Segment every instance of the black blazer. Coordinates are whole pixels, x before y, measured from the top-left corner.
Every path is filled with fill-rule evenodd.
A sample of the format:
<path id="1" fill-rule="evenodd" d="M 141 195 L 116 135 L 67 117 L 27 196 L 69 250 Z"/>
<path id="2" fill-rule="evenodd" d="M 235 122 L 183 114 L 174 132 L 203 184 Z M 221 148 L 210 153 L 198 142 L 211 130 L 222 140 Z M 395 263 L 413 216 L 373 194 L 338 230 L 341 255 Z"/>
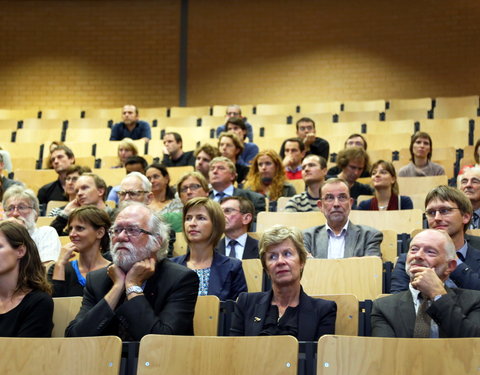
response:
<path id="1" fill-rule="evenodd" d="M 444 338 L 467 337 L 480 337 L 480 292 L 478 291 L 457 288 L 451 289 L 447 288 L 447 294 L 432 303 L 426 311 L 439 326 L 439 337 Z M 411 291 L 407 290 L 400 293 L 375 300 L 373 306 L 371 315 L 372 331 L 372 336 L 387 337 L 397 337 L 412 338 L 413 334 L 416 316 Z"/>
<path id="2" fill-rule="evenodd" d="M 257 240 L 252 237 L 248 235 L 247 234 L 247 239 L 246 241 L 242 259 L 258 259 L 259 257 L 258 240 Z M 223 237 L 219 242 L 215 250 L 219 253 L 223 255 L 228 255 L 226 254 L 225 241 L 225 237 Z"/>
<path id="3" fill-rule="evenodd" d="M 456 268 L 449 276 L 458 288 L 480 290 L 480 251 L 471 246 L 470 242 L 468 242 L 467 254 L 464 262 L 456 267 Z M 402 253 L 399 257 L 395 265 L 395 267 L 392 273 L 391 288 L 391 293 L 396 293 L 408 289 L 410 279 L 406 271 L 406 253 Z"/>
<path id="4" fill-rule="evenodd" d="M 240 196 L 244 197 L 248 199 L 253 203 L 255 210 L 255 219 L 257 214 L 259 212 L 265 211 L 266 208 L 265 197 L 261 194 L 248 190 L 241 189 L 237 188 L 234 188 L 233 195 L 234 196 Z M 210 191 L 209 196 L 209 198 L 213 199 L 214 198 L 213 191 Z"/>
<path id="5" fill-rule="evenodd" d="M 87 281 L 80 311 L 76 317 L 69 325 L 66 330 L 66 337 L 98 336 L 105 335 L 119 335 L 119 320 L 135 341 L 139 341 L 145 334 L 193 335 L 193 319 L 195 306 L 198 294 L 199 279 L 195 272 L 165 259 L 156 263 L 155 272 L 151 278 L 147 280 L 144 290 L 144 294 L 128 300 L 124 296 L 113 312 L 103 297 L 110 291 L 113 284 L 107 273 L 107 268 L 100 269 L 87 274 Z"/>
<path id="6" fill-rule="evenodd" d="M 304 293 L 302 288 L 300 296 L 298 323 L 298 334 L 297 339 L 301 341 L 317 341 L 323 334 L 334 334 L 337 308 L 335 302 L 310 297 Z M 255 336 L 259 335 L 263 328 L 265 317 L 271 302 L 273 291 L 268 292 L 250 293 L 242 293 L 238 298 L 230 332 L 230 336 Z"/>

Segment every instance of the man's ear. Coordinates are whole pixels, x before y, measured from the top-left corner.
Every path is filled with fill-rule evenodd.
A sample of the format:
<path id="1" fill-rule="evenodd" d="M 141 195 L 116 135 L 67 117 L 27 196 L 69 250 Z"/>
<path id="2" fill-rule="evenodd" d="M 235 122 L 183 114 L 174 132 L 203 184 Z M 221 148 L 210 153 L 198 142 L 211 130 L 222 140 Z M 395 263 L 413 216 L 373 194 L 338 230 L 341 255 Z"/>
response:
<path id="1" fill-rule="evenodd" d="M 247 225 L 251 223 L 253 219 L 253 215 L 250 213 L 244 213 L 242 219 L 242 223 L 243 225 Z"/>

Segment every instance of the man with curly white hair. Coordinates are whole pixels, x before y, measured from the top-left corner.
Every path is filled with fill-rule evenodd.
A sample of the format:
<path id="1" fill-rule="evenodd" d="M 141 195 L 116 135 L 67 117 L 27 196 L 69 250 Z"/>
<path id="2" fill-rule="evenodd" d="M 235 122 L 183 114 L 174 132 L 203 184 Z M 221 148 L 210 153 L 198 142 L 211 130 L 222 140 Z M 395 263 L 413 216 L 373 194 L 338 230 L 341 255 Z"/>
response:
<path id="1" fill-rule="evenodd" d="M 111 244 L 112 266 L 88 273 L 81 310 L 66 330 L 66 336 L 83 336 L 116 335 L 127 341 L 139 341 L 145 334 L 170 334 L 189 335 L 193 334 L 193 315 L 198 292 L 199 281 L 196 273 L 166 259 L 169 229 L 167 224 L 149 208 L 138 202 L 126 202 L 121 208 L 110 231 Z"/>

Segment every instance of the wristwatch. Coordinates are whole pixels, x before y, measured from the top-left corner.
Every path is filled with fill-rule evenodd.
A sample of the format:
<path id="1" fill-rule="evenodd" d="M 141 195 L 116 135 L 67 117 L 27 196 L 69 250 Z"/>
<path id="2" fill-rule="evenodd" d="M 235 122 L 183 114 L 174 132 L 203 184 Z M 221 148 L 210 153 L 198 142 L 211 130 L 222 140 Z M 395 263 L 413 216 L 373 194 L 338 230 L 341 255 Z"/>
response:
<path id="1" fill-rule="evenodd" d="M 127 296 L 132 293 L 139 293 L 139 294 L 143 293 L 143 289 L 139 286 L 131 286 L 126 289 L 126 294 Z"/>

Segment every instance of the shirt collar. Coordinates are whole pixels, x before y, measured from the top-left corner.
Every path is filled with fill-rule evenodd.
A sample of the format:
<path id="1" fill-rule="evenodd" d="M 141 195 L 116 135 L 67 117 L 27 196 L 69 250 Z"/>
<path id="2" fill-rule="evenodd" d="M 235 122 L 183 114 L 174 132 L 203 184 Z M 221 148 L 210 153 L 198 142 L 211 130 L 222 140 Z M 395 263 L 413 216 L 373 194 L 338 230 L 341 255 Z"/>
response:
<path id="1" fill-rule="evenodd" d="M 227 196 L 233 196 L 234 191 L 234 187 L 235 186 L 231 185 L 222 191 L 218 191 L 213 188 L 212 189 L 214 197 L 217 193 L 222 192 Z"/>
<path id="2" fill-rule="evenodd" d="M 243 247 L 245 247 L 247 238 L 247 233 L 242 234 L 242 235 L 235 239 L 238 243 L 239 244 Z M 230 241 L 232 239 L 226 236 L 225 236 L 225 244 L 227 247 Z"/>
<path id="3" fill-rule="evenodd" d="M 347 219 L 347 221 L 341 231 L 339 236 L 344 236 L 346 233 L 349 223 L 349 219 Z M 328 223 L 325 223 L 327 232 L 330 236 L 336 236 L 335 232 L 329 227 Z"/>

